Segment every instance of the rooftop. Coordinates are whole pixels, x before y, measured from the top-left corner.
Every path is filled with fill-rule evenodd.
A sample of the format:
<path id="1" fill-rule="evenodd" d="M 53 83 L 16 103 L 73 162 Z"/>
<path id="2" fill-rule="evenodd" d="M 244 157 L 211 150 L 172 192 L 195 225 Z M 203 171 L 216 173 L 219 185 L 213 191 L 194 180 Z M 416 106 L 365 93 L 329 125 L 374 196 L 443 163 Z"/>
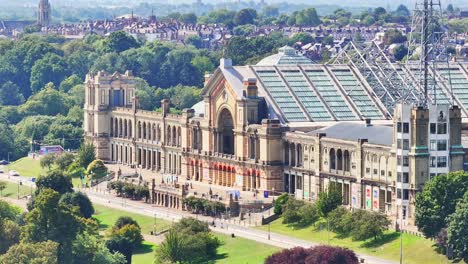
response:
<path id="1" fill-rule="evenodd" d="M 310 134 L 325 133 L 327 137 L 340 139 L 347 140 L 357 141 L 359 139 L 367 139 L 369 143 L 380 145 L 392 146 L 393 141 L 393 128 L 388 126 L 381 126 L 361 124 L 343 122 L 339 122 L 329 127 L 323 128 L 309 132 L 307 133 Z"/>
<path id="2" fill-rule="evenodd" d="M 267 57 L 258 62 L 257 65 L 266 65 L 270 66 L 275 65 L 286 65 L 309 64 L 313 64 L 313 62 L 309 59 L 299 54 L 297 54 L 296 50 L 294 48 L 287 46 L 283 46 L 285 47 L 279 48 L 278 53 Z"/>

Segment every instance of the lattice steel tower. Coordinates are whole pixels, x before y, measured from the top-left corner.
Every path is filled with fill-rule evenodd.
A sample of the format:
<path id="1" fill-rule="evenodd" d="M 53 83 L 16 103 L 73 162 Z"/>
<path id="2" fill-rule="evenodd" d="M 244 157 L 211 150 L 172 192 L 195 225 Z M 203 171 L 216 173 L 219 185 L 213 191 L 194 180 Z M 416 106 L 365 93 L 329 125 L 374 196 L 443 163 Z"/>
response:
<path id="1" fill-rule="evenodd" d="M 418 87 L 423 93 L 419 103 L 422 105 L 433 104 L 453 104 L 451 87 L 441 87 L 444 86 L 451 86 L 449 60 L 449 55 L 447 52 L 448 30 L 444 25 L 443 14 L 440 0 L 418 0 L 415 5 L 412 18 L 411 32 L 409 33 L 407 67 L 413 71 Z M 448 91 L 448 95 L 444 94 L 443 90 Z M 442 76 L 441 71 L 446 71 Z"/>

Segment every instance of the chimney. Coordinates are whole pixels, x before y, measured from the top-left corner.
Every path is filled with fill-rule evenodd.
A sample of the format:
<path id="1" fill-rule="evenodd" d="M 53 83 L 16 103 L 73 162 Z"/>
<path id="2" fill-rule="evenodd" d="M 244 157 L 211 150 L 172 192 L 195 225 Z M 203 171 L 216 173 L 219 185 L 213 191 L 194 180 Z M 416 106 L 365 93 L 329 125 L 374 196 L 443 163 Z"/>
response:
<path id="1" fill-rule="evenodd" d="M 366 127 L 368 127 L 372 126 L 371 121 L 371 119 L 367 118 L 366 120 L 365 118 Z"/>
<path id="2" fill-rule="evenodd" d="M 164 117 L 165 116 L 169 113 L 170 109 L 170 100 L 168 99 L 164 99 L 162 100 L 161 101 L 161 106 Z"/>
<path id="3" fill-rule="evenodd" d="M 244 78 L 243 81 L 244 94 L 246 94 L 248 98 L 257 98 L 258 96 L 257 79 L 255 78 Z"/>

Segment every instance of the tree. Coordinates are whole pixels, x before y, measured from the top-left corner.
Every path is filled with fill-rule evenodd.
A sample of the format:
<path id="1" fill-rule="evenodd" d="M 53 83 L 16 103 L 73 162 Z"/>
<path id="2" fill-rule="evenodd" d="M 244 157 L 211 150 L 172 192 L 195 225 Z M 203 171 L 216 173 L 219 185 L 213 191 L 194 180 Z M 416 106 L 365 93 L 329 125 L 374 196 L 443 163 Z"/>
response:
<path id="1" fill-rule="evenodd" d="M 76 214 L 73 209 L 59 204 L 60 194 L 52 189 L 42 189 L 39 194 L 35 197 L 35 207 L 26 216 L 25 221 L 26 223 L 22 230 L 22 241 L 27 242 L 41 242 L 49 240 L 59 243 L 58 250 L 58 260 L 62 263 L 70 263 L 72 258 L 72 243 L 78 233 L 84 230 L 84 224 Z"/>
<path id="2" fill-rule="evenodd" d="M 52 165 L 55 163 L 56 156 L 54 155 L 56 154 L 45 154 L 40 160 L 40 164 L 42 168 L 48 168 L 50 170 Z"/>
<path id="3" fill-rule="evenodd" d="M 21 211 L 20 208 L 10 205 L 9 203 L 2 200 L 0 200 L 0 219 L 7 220 L 16 220 L 16 218 L 20 215 Z"/>
<path id="4" fill-rule="evenodd" d="M 91 178 L 97 180 L 95 179 L 99 179 L 108 175 L 108 170 L 102 160 L 96 159 L 88 165 L 86 173 L 87 175 L 91 175 Z"/>
<path id="5" fill-rule="evenodd" d="M 314 38 L 311 34 L 303 32 L 300 32 L 295 34 L 291 37 L 290 42 L 292 44 L 299 42 L 303 45 L 308 44 L 314 42 Z"/>
<path id="6" fill-rule="evenodd" d="M 93 206 L 91 202 L 86 194 L 81 192 L 75 192 L 71 193 L 66 193 L 61 196 L 59 203 L 63 205 L 71 207 L 76 206 L 79 208 L 79 211 L 84 218 L 91 218 L 95 211 Z"/>
<path id="7" fill-rule="evenodd" d="M 116 31 L 112 33 L 104 40 L 103 45 L 103 47 L 106 52 L 115 52 L 119 53 L 132 48 L 137 48 L 140 46 L 136 39 L 129 35 L 123 31 Z"/>
<path id="8" fill-rule="evenodd" d="M 2 193 L 5 188 L 6 190 L 7 184 L 8 183 L 4 181 L 0 181 L 0 197 L 4 196 L 3 195 L 3 193 Z"/>
<path id="9" fill-rule="evenodd" d="M 64 194 L 69 192 L 73 192 L 73 187 L 72 182 L 70 178 L 64 175 L 63 171 L 53 170 L 48 172 L 44 175 L 40 175 L 36 180 L 36 189 L 35 194 L 37 195 L 44 189 L 52 189 L 60 194 Z"/>
<path id="10" fill-rule="evenodd" d="M 75 155 L 69 152 L 66 152 L 56 156 L 55 161 L 54 161 L 57 166 L 59 170 L 65 171 L 74 161 L 75 157 Z"/>
<path id="11" fill-rule="evenodd" d="M 320 18 L 319 18 L 315 8 L 308 8 L 298 12 L 295 16 L 295 24 L 301 26 L 317 26 L 321 23 Z"/>
<path id="12" fill-rule="evenodd" d="M 134 225 L 138 227 L 140 227 L 138 223 L 132 218 L 128 216 L 120 216 L 116 221 L 113 227 L 115 229 L 120 229 L 126 225 Z"/>
<path id="13" fill-rule="evenodd" d="M 24 98 L 20 91 L 19 87 L 14 83 L 10 81 L 7 81 L 1 86 L 0 91 L 0 105 L 18 105 L 23 103 L 24 102 Z"/>
<path id="14" fill-rule="evenodd" d="M 131 224 L 127 224 L 120 228 L 113 228 L 112 230 L 111 237 L 116 237 L 114 236 L 126 238 L 130 242 L 132 246 L 132 250 L 134 250 L 140 246 L 143 240 L 143 236 L 142 236 L 140 227 L 137 225 Z"/>
<path id="15" fill-rule="evenodd" d="M 18 224 L 11 220 L 7 219 L 6 220 L 0 219 L 0 237 L 2 238 L 0 241 L 0 255 L 5 253 L 12 246 L 20 242 L 20 234 L 21 232 L 20 227 Z"/>
<path id="16" fill-rule="evenodd" d="M 388 29 L 385 33 L 383 39 L 384 44 L 387 45 L 393 44 L 396 43 L 402 43 L 406 41 L 407 39 L 400 30 L 394 29 Z"/>
<path id="17" fill-rule="evenodd" d="M 77 158 L 81 167 L 87 168 L 89 164 L 95 160 L 96 159 L 95 154 L 95 146 L 91 143 L 83 143 L 80 147 Z"/>
<path id="18" fill-rule="evenodd" d="M 34 93 L 38 91 L 42 88 L 48 83 L 51 82 L 56 86 L 57 86 L 65 79 L 68 74 L 68 66 L 63 58 L 57 55 L 52 53 L 48 53 L 41 59 L 37 61 L 31 69 L 31 76 L 30 80 L 31 84 L 31 89 Z"/>
<path id="19" fill-rule="evenodd" d="M 72 263 L 75 264 L 87 263 L 92 264 L 123 264 L 127 262 L 125 256 L 118 252 L 111 252 L 104 242 L 96 236 L 85 232 L 84 233 L 77 235 L 76 239 L 73 241 L 72 250 L 73 259 Z"/>
<path id="20" fill-rule="evenodd" d="M 401 4 L 397 7 L 397 8 L 395 12 L 395 15 L 405 17 L 410 17 L 411 15 L 410 11 L 409 10 L 405 5 Z"/>
<path id="21" fill-rule="evenodd" d="M 185 39 L 185 43 L 188 45 L 192 45 L 196 48 L 198 49 L 202 48 L 203 42 L 202 38 L 200 36 L 196 35 L 191 35 Z"/>
<path id="22" fill-rule="evenodd" d="M 456 257 L 463 259 L 465 263 L 468 263 L 468 206 L 468 192 L 465 192 L 463 200 L 460 200 L 457 205 L 454 213 L 449 216 L 448 223 L 448 244 L 450 248 L 453 248 L 453 252 Z"/>
<path id="23" fill-rule="evenodd" d="M 357 257 L 355 253 L 347 248 L 327 246 L 317 246 L 312 248 L 309 253 L 306 259 L 305 258 L 305 263 L 317 263 L 338 264 L 358 264 L 359 262 Z"/>
<path id="24" fill-rule="evenodd" d="M 468 189 L 468 174 L 463 172 L 452 172 L 435 177 L 428 181 L 421 192 L 416 196 L 415 205 L 415 223 L 419 229 L 426 237 L 435 238 L 441 229 L 448 226 L 448 216 L 455 212 L 456 206 Z"/>
<path id="25" fill-rule="evenodd" d="M 238 11 L 234 17 L 234 23 L 235 25 L 239 25 L 254 24 L 254 19 L 256 19 L 257 15 L 256 11 L 253 9 L 247 8 L 249 9 L 242 9 Z"/>
<path id="26" fill-rule="evenodd" d="M 133 247 L 131 243 L 128 239 L 124 237 L 114 236 L 105 242 L 106 247 L 108 248 L 110 252 L 115 253 L 113 254 L 118 253 L 122 254 L 125 258 L 126 259 L 126 263 L 131 264 L 131 259 L 133 250 L 132 249 Z"/>
<path id="27" fill-rule="evenodd" d="M 197 20 L 197 16 L 193 13 L 184 13 L 186 14 L 182 14 L 179 19 L 180 21 L 186 24 L 196 24 Z"/>
<path id="28" fill-rule="evenodd" d="M 65 79 L 60 83 L 59 90 L 63 92 L 67 92 L 71 90 L 74 86 L 82 84 L 83 82 L 80 77 L 79 77 L 75 74 L 72 75 Z"/>
<path id="29" fill-rule="evenodd" d="M 390 222 L 385 215 L 377 212 L 371 212 L 363 210 L 359 210 L 352 213 L 352 228 L 351 233 L 353 240 L 365 240 L 371 238 L 375 240 L 383 235 L 383 232 L 388 229 Z"/>
<path id="30" fill-rule="evenodd" d="M 329 213 L 335 209 L 342 204 L 342 196 L 341 191 L 336 184 L 330 183 L 328 187 L 327 191 L 319 193 L 319 198 L 317 202 L 317 207 L 322 216 L 327 217 Z"/>
<path id="31" fill-rule="evenodd" d="M 252 34 L 255 30 L 255 29 L 254 25 L 250 24 L 244 24 L 246 25 L 241 25 L 234 27 L 233 31 L 234 35 L 239 36 L 247 37 Z"/>
<path id="32" fill-rule="evenodd" d="M 5 254 L 0 256 L 0 263 L 5 264 L 58 264 L 57 254 L 58 248 L 58 243 L 51 241 L 43 241 L 45 242 L 33 243 L 26 243 L 22 242 L 11 247 Z"/>
<path id="33" fill-rule="evenodd" d="M 177 263 L 182 262 L 186 260 L 185 256 L 186 250 L 186 242 L 181 234 L 177 232 L 173 229 L 170 229 L 166 236 L 165 240 L 161 244 L 156 250 L 156 258 L 162 263 L 168 261 L 173 263 Z"/>
<path id="34" fill-rule="evenodd" d="M 396 47 L 395 48 L 393 52 L 393 55 L 397 61 L 399 61 L 403 60 L 404 57 L 407 56 L 408 52 L 408 49 L 403 45 L 399 45 Z"/>
<path id="35" fill-rule="evenodd" d="M 347 209 L 343 207 L 338 207 L 329 213 L 327 218 L 329 225 L 330 230 L 337 233 L 341 235 L 348 235 L 352 230 L 353 226 L 353 222 L 352 213 Z"/>
<path id="36" fill-rule="evenodd" d="M 48 83 L 41 91 L 35 94 L 28 99 L 26 103 L 20 106 L 20 110 L 23 114 L 32 116 L 33 115 L 47 115 L 54 116 L 58 114 L 66 115 L 71 105 L 71 102 L 66 94 L 56 90 L 53 83 Z"/>
<path id="37" fill-rule="evenodd" d="M 304 206 L 304 202 L 300 200 L 298 200 L 292 197 L 290 197 L 286 203 L 283 208 L 283 223 L 288 224 L 297 222 L 301 220 L 301 217 L 299 213 L 299 209 L 303 206 Z"/>
<path id="38" fill-rule="evenodd" d="M 300 247 L 290 248 L 292 249 L 285 249 L 272 255 L 265 260 L 265 264 L 291 263 L 316 263 L 339 264 L 359 264 L 358 259 L 355 253 L 348 249 L 339 247 L 325 246 L 316 246 L 308 249 Z"/>
<path id="39" fill-rule="evenodd" d="M 274 213 L 278 215 L 279 215 L 283 213 L 283 207 L 287 202 L 290 197 L 289 196 L 287 193 L 283 193 L 275 200 L 274 205 Z"/>

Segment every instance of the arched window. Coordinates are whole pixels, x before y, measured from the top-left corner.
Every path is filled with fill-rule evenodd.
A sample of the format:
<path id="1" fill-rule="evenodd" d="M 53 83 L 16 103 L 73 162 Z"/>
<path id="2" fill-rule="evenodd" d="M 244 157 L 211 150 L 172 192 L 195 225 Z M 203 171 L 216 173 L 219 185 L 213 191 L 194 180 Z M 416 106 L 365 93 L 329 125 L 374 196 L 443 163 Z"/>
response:
<path id="1" fill-rule="evenodd" d="M 332 147 L 329 152 L 330 168 L 331 169 L 335 170 L 336 168 L 336 160 L 335 151 Z"/>
<path id="2" fill-rule="evenodd" d="M 181 145 L 181 127 L 178 127 L 177 138 L 177 146 L 180 147 Z"/>
<path id="3" fill-rule="evenodd" d="M 348 171 L 349 173 L 350 169 L 350 155 L 348 150 L 345 150 L 344 153 L 344 158 L 343 156 L 344 162 L 344 171 Z"/>
<path id="4" fill-rule="evenodd" d="M 143 139 L 147 139 L 147 129 L 146 122 L 143 122 L 143 129 L 142 127 L 143 135 Z"/>
<path id="5" fill-rule="evenodd" d="M 295 145 L 296 144 L 292 143 L 290 145 L 290 166 L 294 167 L 295 165 L 296 167 L 296 156 Z"/>
<path id="6" fill-rule="evenodd" d="M 301 167 L 303 162 L 302 153 L 303 149 L 302 151 L 302 145 L 300 144 L 298 144 L 296 148 L 297 156 L 297 167 Z"/>
<path id="7" fill-rule="evenodd" d="M 337 170 L 343 170 L 343 157 L 341 149 L 338 149 L 337 152 Z"/>
<path id="8" fill-rule="evenodd" d="M 114 120 L 111 116 L 110 121 L 110 136 L 113 137 L 114 133 Z"/>
<path id="9" fill-rule="evenodd" d="M 219 136 L 218 142 L 220 142 L 219 147 L 219 152 L 233 155 L 235 154 L 234 139 L 234 131 L 233 133 L 234 125 L 233 117 L 228 109 L 223 109 L 220 114 L 218 118 L 218 131 L 220 131 Z"/>
<path id="10" fill-rule="evenodd" d="M 160 142 L 161 140 L 161 129 L 159 124 L 157 124 L 157 134 L 156 138 L 157 136 L 157 141 Z"/>
<path id="11" fill-rule="evenodd" d="M 289 144 L 288 142 L 284 142 L 283 147 L 283 160 L 285 165 L 289 165 Z"/>
<path id="12" fill-rule="evenodd" d="M 169 125 L 167 128 L 167 132 L 166 139 L 167 145 L 170 145 L 171 143 L 171 128 Z"/>

